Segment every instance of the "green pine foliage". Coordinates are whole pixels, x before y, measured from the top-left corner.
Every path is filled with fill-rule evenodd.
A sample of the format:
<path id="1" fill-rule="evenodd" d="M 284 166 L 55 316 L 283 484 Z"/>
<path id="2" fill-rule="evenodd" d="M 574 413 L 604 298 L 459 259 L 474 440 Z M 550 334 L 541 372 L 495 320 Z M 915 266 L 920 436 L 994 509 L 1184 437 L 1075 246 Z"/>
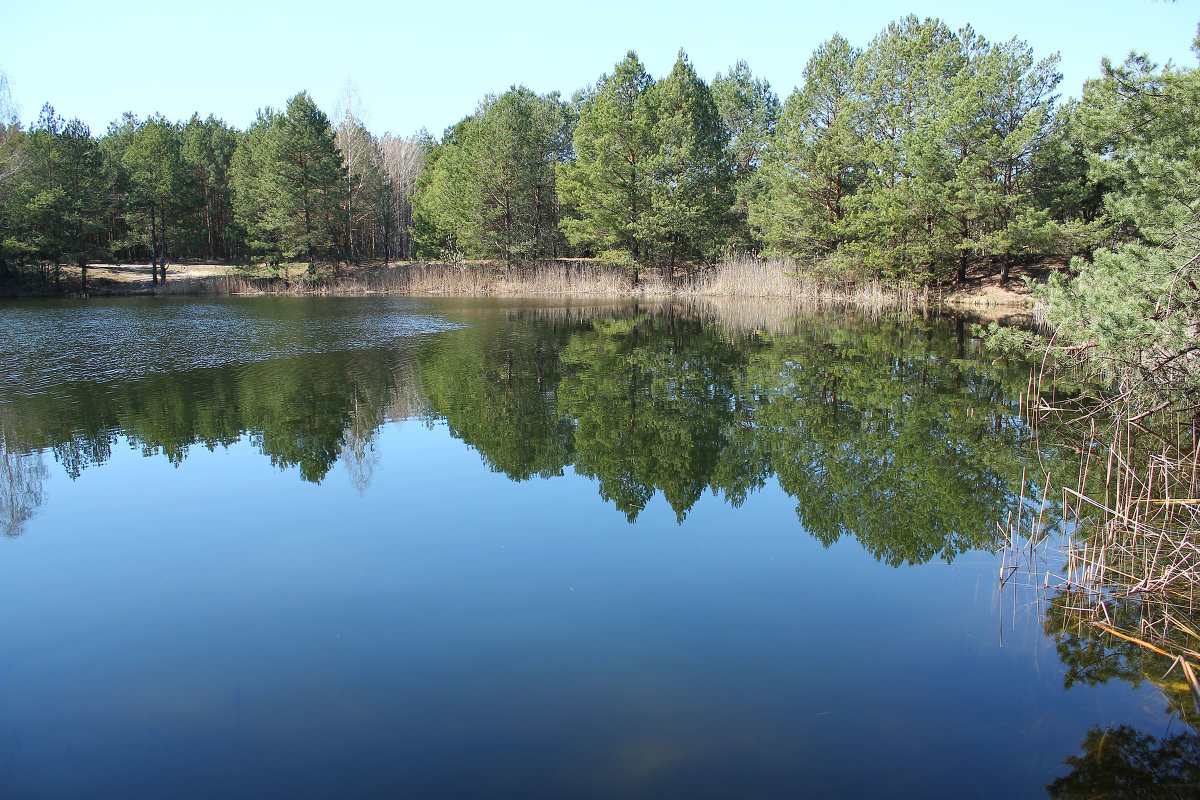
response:
<path id="1" fill-rule="evenodd" d="M 252 251 L 274 262 L 299 259 L 306 260 L 312 273 L 318 257 L 328 258 L 333 251 L 343 224 L 343 210 L 340 202 L 345 172 L 329 120 L 303 91 L 289 101 L 286 113 L 280 114 L 267 108 L 239 144 L 232 161 L 234 212 L 239 224 L 247 231 Z"/>
<path id="2" fill-rule="evenodd" d="M 0 250 L 0 277 L 11 283 L 24 283 L 35 277 L 28 268 L 37 267 L 36 277 L 64 291 L 59 267 L 67 263 L 85 268 L 81 274 L 81 290 L 86 291 L 86 265 L 104 251 L 101 235 L 104 226 L 103 175 L 100 149 L 87 128 L 80 120 L 65 121 L 47 104 L 42 110 L 37 124 L 22 136 L 9 139 L 13 167 L 5 179 L 6 201 L 2 217 L 4 237 Z"/>
<path id="3" fill-rule="evenodd" d="M 636 265 L 662 264 L 669 280 L 679 259 L 710 259 L 732 231 L 736 178 L 729 148 L 729 133 L 710 88 L 698 75 L 682 50 L 670 75 L 655 83 L 632 51 L 602 80 L 582 104 L 574 139 L 576 158 L 560 171 L 560 198 L 574 212 L 563 221 L 568 240 L 580 250 L 604 253 L 612 260 L 624 260 L 619 254 L 627 254 Z"/>
<path id="4" fill-rule="evenodd" d="M 318 253 L 331 251 L 342 221 L 339 193 L 344 175 L 344 168 L 328 118 L 305 93 L 301 92 L 289 101 L 286 113 L 279 118 L 279 124 L 271 141 L 271 178 L 275 190 L 269 199 L 276 235 L 285 253 L 305 256 L 312 271 Z"/>
<path id="5" fill-rule="evenodd" d="M 656 254 L 666 264 L 668 280 L 672 278 L 677 258 L 712 258 L 725 239 L 730 225 L 736 177 L 728 153 L 729 137 L 709 87 L 697 74 L 684 53 L 680 51 L 672 72 L 652 88 L 656 117 L 652 133 L 657 149 L 650 187 L 651 211 L 648 220 Z"/>
<path id="6" fill-rule="evenodd" d="M 248 250 L 271 263 L 278 263 L 284 256 L 272 234 L 273 228 L 268 213 L 268 202 L 272 189 L 269 165 L 271 161 L 270 147 L 271 129 L 278 124 L 278 113 L 268 108 L 259 110 L 255 123 L 247 130 L 239 135 L 237 145 L 231 160 L 230 176 L 234 222 L 243 233 Z"/>
<path id="7" fill-rule="evenodd" d="M 1050 319 L 1059 331 L 1058 341 L 1088 356 L 1088 362 L 1117 385 L 1136 410 L 1168 404 L 1195 412 L 1200 403 L 1200 204 L 1200 70 L 1174 66 L 1158 67 L 1145 56 L 1135 54 L 1119 66 L 1105 62 L 1102 77 L 1088 82 L 1074 118 L 1088 153 L 1089 179 L 1105 189 L 1103 206 L 1116 235 L 1090 259 L 1078 258 L 1072 264 L 1079 277 L 1053 279 L 1046 292 Z M 1200 36 L 1195 47 L 1200 54 Z"/>
<path id="8" fill-rule="evenodd" d="M 804 84 L 787 98 L 777 130 L 764 159 L 761 174 L 762 190 L 749 206 L 750 218 L 772 251 L 822 263 L 853 238 L 848 200 L 856 193 L 866 176 L 863 141 L 855 124 L 857 107 L 853 78 L 859 51 L 841 36 L 835 36 L 818 48 L 804 69 Z"/>
<path id="9" fill-rule="evenodd" d="M 196 113 L 181 129 L 181 155 L 188 185 L 192 193 L 193 223 L 186 232 L 186 250 L 209 260 L 233 260 L 239 253 L 237 232 L 233 227 L 230 169 L 237 142 L 237 132 L 224 122 L 210 115 L 203 120 Z"/>
<path id="10" fill-rule="evenodd" d="M 568 242 L 581 251 L 599 252 L 614 250 L 627 252 L 639 264 L 649 260 L 654 246 L 654 227 L 651 212 L 651 187 L 658 151 L 654 136 L 658 115 L 651 89 L 655 83 L 633 51 L 614 67 L 613 73 L 602 76 L 580 105 L 578 123 L 573 136 L 575 159 L 559 167 L 558 184 L 560 201 L 570 210 L 562 222 Z"/>
<path id="11" fill-rule="evenodd" d="M 179 127 L 160 116 L 155 116 L 138 125 L 133 131 L 128 145 L 122 154 L 122 166 L 127 177 L 129 220 L 134 234 L 151 253 L 152 266 L 161 271 L 161 279 L 166 281 L 166 263 L 175 235 L 182 226 L 182 220 L 189 210 L 189 195 L 182 154 L 182 142 Z"/>
<path id="12" fill-rule="evenodd" d="M 729 232 L 731 243 L 744 249 L 756 247 L 757 240 L 750 227 L 751 208 L 763 193 L 761 169 L 763 159 L 775 134 L 781 111 L 780 101 L 767 80 L 754 76 L 746 61 L 739 61 L 725 74 L 718 74 L 712 82 L 712 93 L 728 137 L 728 152 L 735 176 L 735 198 L 732 210 L 733 222 Z"/>
<path id="13" fill-rule="evenodd" d="M 849 269 L 863 275 L 965 282 L 969 264 L 990 259 L 1002 262 L 1002 283 L 1014 259 L 1063 248 L 1067 233 L 1045 202 L 1044 182 L 1051 159 L 1039 158 L 1046 147 L 1059 147 L 1053 168 L 1065 172 L 1081 163 L 1078 152 L 1060 146 L 1052 111 L 1058 79 L 1056 56 L 1036 61 L 1029 46 L 1018 40 L 992 44 L 969 28 L 954 33 L 943 22 L 909 16 L 891 25 L 861 51 L 837 35 L 817 49 L 805 69 L 805 84 L 789 97 L 762 171 L 763 191 L 751 209 L 751 218 L 772 251 L 796 257 L 827 272 Z"/>
<path id="14" fill-rule="evenodd" d="M 475 113 L 449 130 L 429 159 L 414 201 L 425 252 L 434 256 L 449 251 L 477 258 L 495 258 L 510 264 L 558 255 L 562 245 L 556 189 L 556 169 L 569 159 L 572 114 L 556 93 L 540 96 L 520 85 L 499 96 L 486 98 Z"/>

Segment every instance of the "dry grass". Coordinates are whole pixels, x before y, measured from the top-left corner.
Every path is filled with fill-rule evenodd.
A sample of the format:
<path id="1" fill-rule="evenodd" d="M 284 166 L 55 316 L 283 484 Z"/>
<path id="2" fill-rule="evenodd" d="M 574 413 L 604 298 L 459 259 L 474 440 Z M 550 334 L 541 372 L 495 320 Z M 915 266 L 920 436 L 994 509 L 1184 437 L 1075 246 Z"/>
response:
<path id="1" fill-rule="evenodd" d="M 1047 475 L 1041 498 L 1021 499 L 1019 515 L 1000 527 L 1006 541 L 1001 572 L 1001 586 L 1013 579 L 1038 593 L 1038 604 L 1051 601 L 1045 594 L 1052 590 L 1063 612 L 1063 625 L 1089 626 L 1101 633 L 1137 645 L 1166 658 L 1185 675 L 1200 716 L 1200 617 L 1197 604 L 1200 585 L 1200 440 L 1195 429 L 1178 416 L 1122 418 L 1118 408 L 1118 420 L 1099 433 L 1093 416 L 1073 423 L 1086 426 L 1075 485 L 1061 486 L 1061 506 L 1051 509 L 1051 475 Z M 1035 426 L 1049 414 L 1063 412 L 1036 403 L 1027 413 Z M 1048 512 L 1065 533 L 1061 538 L 1050 535 Z M 1031 378 L 1031 398 L 1039 395 Z"/>
<path id="2" fill-rule="evenodd" d="M 669 282 L 657 271 L 644 271 L 635 282 L 627 271 L 592 259 L 559 259 L 507 269 L 495 262 L 469 261 L 457 263 L 407 262 L 385 267 L 377 265 L 348 268 L 310 280 L 304 263 L 257 269 L 211 264 L 170 264 L 167 285 L 152 286 L 147 264 L 95 265 L 89 267 L 89 290 L 92 294 L 227 295 L 231 294 L 320 295 L 395 294 L 421 296 L 528 297 L 636 299 L 727 298 L 784 299 L 822 307 L 899 310 L 909 313 L 924 313 L 943 304 L 991 319 L 1017 323 L 1027 323 L 1032 301 L 1024 282 L 1014 277 L 1007 288 L 999 288 L 984 274 L 974 275 L 967 285 L 949 293 L 905 281 L 873 279 L 858 280 L 845 273 L 807 266 L 786 258 L 760 258 L 745 254 L 733 254 L 712 267 L 695 264 L 680 266 L 681 278 Z M 78 285 L 78 269 L 63 267 L 64 281 Z M 1027 270 L 1035 279 L 1047 271 Z"/>
<path id="3" fill-rule="evenodd" d="M 411 262 L 388 267 L 366 268 L 313 280 L 231 275 L 194 279 L 187 277 L 174 280 L 158 290 L 159 295 L 236 295 L 259 294 L 282 295 L 340 295 L 387 294 L 417 296 L 454 296 L 477 297 L 507 296 L 556 297 L 623 297 L 635 295 L 631 280 L 620 272 L 590 261 L 562 261 L 505 269 L 489 264 L 448 264 L 432 262 Z"/>
<path id="4" fill-rule="evenodd" d="M 796 261 L 780 258 L 763 259 L 741 255 L 727 258 L 711 271 L 703 273 L 685 283 L 679 294 L 702 298 L 725 297 L 779 299 L 802 302 L 811 306 L 851 307 L 867 310 L 891 309 L 906 313 L 925 313 L 934 305 L 929 288 L 905 282 L 873 279 L 859 281 L 834 277 L 804 269 Z"/>
<path id="5" fill-rule="evenodd" d="M 929 288 L 899 281 L 847 280 L 802 270 L 791 260 L 733 256 L 714 267 L 670 283 L 656 272 L 644 273 L 635 281 L 627 271 L 592 260 L 566 259 L 508 268 L 485 262 L 454 263 L 414 262 L 383 268 L 366 268 L 317 280 L 255 277 L 245 274 L 171 276 L 169 283 L 156 289 L 158 295 L 335 295 L 390 294 L 416 296 L 528 297 L 711 301 L 720 297 L 780 301 L 811 306 L 926 313 L 937 304 Z"/>

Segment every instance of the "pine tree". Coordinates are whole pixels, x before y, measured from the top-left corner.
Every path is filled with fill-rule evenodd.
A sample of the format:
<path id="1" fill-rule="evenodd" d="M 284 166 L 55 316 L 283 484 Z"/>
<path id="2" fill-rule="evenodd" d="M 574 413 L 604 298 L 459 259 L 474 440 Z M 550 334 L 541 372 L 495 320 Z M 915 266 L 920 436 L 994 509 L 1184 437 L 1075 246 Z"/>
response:
<path id="1" fill-rule="evenodd" d="M 237 132 L 211 115 L 202 120 L 197 113 L 182 128 L 182 156 L 191 187 L 196 194 L 194 200 L 196 210 L 191 243 L 192 249 L 208 258 L 234 258 L 235 247 L 230 227 L 232 220 L 230 173 L 232 159 L 237 143 Z"/>
<path id="2" fill-rule="evenodd" d="M 582 101 L 574 137 L 575 160 L 562 166 L 559 171 L 558 188 L 561 201 L 574 212 L 562 221 L 566 236 L 573 246 L 594 251 L 622 250 L 636 263 L 650 256 L 654 240 L 654 225 L 647 218 L 651 208 L 651 188 L 658 148 L 654 133 L 657 115 L 650 92 L 653 82 L 634 52 L 630 51 L 610 75 L 602 75 L 595 89 Z"/>
<path id="3" fill-rule="evenodd" d="M 1079 276 L 1074 282 L 1055 275 L 1050 282 L 1048 317 L 1059 328 L 1062 342 L 1084 346 L 1093 364 L 1118 385 L 1133 412 L 1168 405 L 1195 415 L 1200 399 L 1200 206 L 1200 68 L 1158 67 L 1148 57 L 1134 55 L 1120 66 L 1105 62 L 1103 76 L 1086 84 L 1076 120 L 1088 149 L 1091 178 L 1106 187 L 1105 211 L 1123 241 L 1096 251 L 1090 261 L 1078 257 L 1071 263 Z M 1200 55 L 1200 35 L 1192 47 Z"/>
<path id="4" fill-rule="evenodd" d="M 553 254 L 556 248 L 558 212 L 555 191 L 555 168 L 566 161 L 569 150 L 569 114 L 556 93 L 541 97 L 521 85 L 497 97 L 485 98 L 476 113 L 448 131 L 434 159 L 417 200 L 418 210 L 441 247 L 450 243 L 470 255 L 503 259 L 506 264 Z"/>
<path id="5" fill-rule="evenodd" d="M 280 118 L 271 149 L 275 178 L 278 230 L 284 249 L 306 257 L 310 274 L 314 274 L 317 253 L 329 250 L 334 243 L 336 232 L 341 228 L 342 214 L 339 202 L 339 191 L 345 172 L 329 120 L 304 91 L 289 100 L 286 113 Z"/>
<path id="6" fill-rule="evenodd" d="M 774 136 L 781 111 L 780 100 L 766 80 L 755 77 L 745 61 L 739 61 L 725 74 L 717 74 L 712 83 L 712 92 L 729 140 L 728 151 L 735 175 L 735 199 L 733 209 L 733 227 L 731 234 L 735 242 L 743 246 L 755 246 L 756 240 L 749 227 L 750 207 L 757 202 L 764 188 L 760 169 L 769 143 Z"/>
<path id="7" fill-rule="evenodd" d="M 75 262 L 81 273 L 81 292 L 87 293 L 87 270 L 89 261 L 98 258 L 103 251 L 100 235 L 105 226 L 105 210 L 102 159 L 97 141 L 93 139 L 87 126 L 75 118 L 67 123 L 61 132 L 57 143 L 60 156 L 59 176 L 66 198 L 61 219 L 63 256 Z"/>
<path id="8" fill-rule="evenodd" d="M 33 260 L 44 265 L 42 281 L 52 280 L 60 288 L 60 266 L 65 262 L 74 262 L 81 271 L 81 290 L 87 292 L 87 263 L 102 253 L 100 234 L 104 227 L 105 210 L 102 160 L 99 148 L 86 125 L 76 119 L 66 122 L 47 104 L 42 110 L 37 123 L 24 138 L 20 165 L 10 178 L 15 185 L 6 205 L 10 235 L 5 243 L 5 250 L 21 258 Z"/>
<path id="9" fill-rule="evenodd" d="M 945 233 L 950 204 L 948 183 L 953 174 L 953 162 L 943 145 L 944 138 L 938 122 L 947 112 L 956 76 L 964 60 L 960 39 L 943 23 L 935 19 L 920 20 L 912 15 L 888 26 L 855 61 L 855 80 L 867 173 L 853 204 L 856 221 L 856 236 L 851 251 L 871 273 L 890 275 L 911 275 L 923 278 L 939 274 L 955 262 L 957 240 Z"/>
<path id="10" fill-rule="evenodd" d="M 646 217 L 653 233 L 653 239 L 666 264 L 668 280 L 672 279 L 676 260 L 681 257 L 711 256 L 729 232 L 734 194 L 734 172 L 728 156 L 728 136 L 708 85 L 700 79 L 684 53 L 680 52 L 671 74 L 651 88 L 655 112 L 653 139 L 657 146 L 650 189 L 651 209 Z"/>
<path id="11" fill-rule="evenodd" d="M 182 219 L 189 209 L 185 195 L 187 183 L 181 151 L 181 142 L 179 128 L 158 114 L 136 126 L 122 157 L 122 165 L 128 177 L 129 190 L 127 207 L 132 225 L 151 254 L 153 282 L 166 281 L 166 267 L 171 236 L 181 225 Z"/>
<path id="12" fill-rule="evenodd" d="M 1036 207 L 1032 184 L 1035 157 L 1050 133 L 1052 94 L 1060 79 L 1057 55 L 1035 63 L 1030 46 L 1016 39 L 991 45 L 968 28 L 959 33 L 967 60 L 956 79 L 956 87 L 949 112 L 945 114 L 947 146 L 957 164 L 950 184 L 955 222 L 950 225 L 960 240 L 956 282 L 965 282 L 969 249 L 1001 259 L 1000 284 L 1006 283 L 1014 256 L 1020 252 L 1046 252 L 1057 232 L 1046 211 Z"/>
<path id="13" fill-rule="evenodd" d="M 788 96 L 777 132 L 762 166 L 763 191 L 751 208 L 751 221 L 760 229 L 767 245 L 776 252 L 816 260 L 832 255 L 852 237 L 853 221 L 848 203 L 864 179 L 866 165 L 862 155 L 862 138 L 856 126 L 854 72 L 859 52 L 840 36 L 835 36 L 816 50 L 804 70 L 804 86 Z"/>
<path id="14" fill-rule="evenodd" d="M 279 114 L 270 108 L 259 110 L 255 121 L 249 129 L 239 134 L 236 148 L 231 160 L 230 179 L 234 222 L 252 254 L 265 258 L 269 264 L 279 264 L 285 255 L 276 234 L 277 226 L 273 218 L 273 192 L 271 143 L 273 135 L 272 129 L 279 125 Z"/>
<path id="15" fill-rule="evenodd" d="M 304 91 L 289 100 L 286 113 L 280 114 L 266 108 L 239 143 L 233 162 L 234 213 L 238 221 L 247 231 L 252 250 L 275 261 L 303 256 L 307 261 L 310 275 L 314 274 L 318 254 L 330 254 L 343 226 L 344 217 L 340 201 L 345 172 L 329 121 Z"/>

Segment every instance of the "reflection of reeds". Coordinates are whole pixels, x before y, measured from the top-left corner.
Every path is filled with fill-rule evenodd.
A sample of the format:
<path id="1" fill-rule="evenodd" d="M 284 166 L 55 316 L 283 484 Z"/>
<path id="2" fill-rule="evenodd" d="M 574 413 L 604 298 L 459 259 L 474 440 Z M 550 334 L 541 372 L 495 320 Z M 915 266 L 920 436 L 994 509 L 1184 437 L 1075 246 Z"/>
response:
<path id="1" fill-rule="evenodd" d="M 1169 427 L 1165 418 L 1156 426 L 1144 417 L 1135 421 L 1124 420 L 1113 426 L 1111 436 L 1097 442 L 1094 426 L 1084 449 L 1079 480 L 1075 488 L 1065 487 L 1063 506 L 1078 540 L 1068 549 L 1067 578 L 1074 586 L 1118 589 L 1123 595 L 1156 594 L 1186 602 L 1190 611 L 1195 609 L 1196 590 L 1200 577 L 1200 500 L 1196 499 L 1200 488 L 1200 455 L 1192 432 Z M 1088 488 L 1101 477 L 1088 473 L 1103 471 L 1103 493 Z M 1152 450 L 1145 447 L 1146 440 L 1154 440 L 1158 446 Z"/>
<path id="2" fill-rule="evenodd" d="M 1002 527 L 1007 542 L 1000 581 L 1007 583 L 1021 569 L 1033 589 L 1058 592 L 1052 600 L 1066 625 L 1090 625 L 1098 635 L 1113 637 L 1169 659 L 1171 670 L 1179 668 L 1189 687 L 1200 716 L 1200 624 L 1196 602 L 1200 578 L 1200 456 L 1196 431 L 1165 412 L 1126 418 L 1120 417 L 1103 435 L 1098 433 L 1094 416 L 1087 418 L 1076 485 L 1062 487 L 1061 521 L 1066 535 L 1053 542 L 1044 530 L 1042 513 L 1048 508 L 1049 476 L 1041 504 L 1028 504 L 1039 511 L 1036 517 L 1022 513 Z M 1024 406 L 1034 422 L 1050 411 L 1038 400 Z M 1055 555 L 1059 566 L 1050 566 Z"/>
<path id="3" fill-rule="evenodd" d="M 873 321 L 890 320 L 911 321 L 917 315 L 883 308 L 866 309 L 817 305 L 794 299 L 780 298 L 712 297 L 682 297 L 669 300 L 650 300 L 636 305 L 637 313 L 652 319 L 665 319 L 672 316 L 678 319 L 696 319 L 715 324 L 732 336 L 779 335 L 793 335 L 802 327 L 822 324 L 832 328 L 844 325 L 848 319 L 859 318 Z M 627 302 L 533 305 L 523 301 L 512 306 L 511 312 L 534 319 L 573 324 L 592 322 L 597 320 L 628 317 L 631 307 Z"/>
<path id="4" fill-rule="evenodd" d="M 859 317 L 874 321 L 895 318 L 910 321 L 917 313 L 883 305 L 873 306 L 844 306 L 814 303 L 794 298 L 767 298 L 705 296 L 689 300 L 687 307 L 714 321 L 731 332 L 742 335 L 764 332 L 774 335 L 795 333 L 797 325 L 826 320 L 831 328 L 841 325 L 850 317 Z"/>

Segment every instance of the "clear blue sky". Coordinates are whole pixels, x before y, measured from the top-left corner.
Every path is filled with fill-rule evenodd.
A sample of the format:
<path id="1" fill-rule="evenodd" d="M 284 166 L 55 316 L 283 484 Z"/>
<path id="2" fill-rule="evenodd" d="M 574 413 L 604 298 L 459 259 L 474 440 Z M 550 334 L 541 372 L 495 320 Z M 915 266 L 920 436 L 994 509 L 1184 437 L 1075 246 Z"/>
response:
<path id="1" fill-rule="evenodd" d="M 1038 56 L 1062 53 L 1062 95 L 1078 96 L 1084 80 L 1097 74 L 1103 55 L 1119 60 L 1132 49 L 1148 53 L 1158 62 L 1196 63 L 1190 47 L 1200 21 L 1200 0 L 1096 0 L 1010 0 L 1006 2 L 926 2 L 735 0 L 662 3 L 649 0 L 594 2 L 377 1 L 328 3 L 213 1 L 194 4 L 120 0 L 109 3 L 67 1 L 12 4 L 0 14 L 5 23 L 0 68 L 8 77 L 23 120 L 31 122 L 46 101 L 64 117 L 81 117 L 98 135 L 126 109 L 143 117 L 157 111 L 174 120 L 212 113 L 239 127 L 248 126 L 259 106 L 279 106 L 303 88 L 329 113 L 347 79 L 356 84 L 370 129 L 407 135 L 424 126 L 434 135 L 472 111 L 482 95 L 522 82 L 539 93 L 557 89 L 565 95 L 594 81 L 632 48 L 657 78 L 668 72 L 680 47 L 685 48 L 700 73 L 708 79 L 742 58 L 784 98 L 802 78 L 803 66 L 816 46 L 837 31 L 863 47 L 889 22 L 907 13 L 939 17 L 955 28 L 967 23 L 992 41 L 1016 36 L 1030 43 Z"/>

